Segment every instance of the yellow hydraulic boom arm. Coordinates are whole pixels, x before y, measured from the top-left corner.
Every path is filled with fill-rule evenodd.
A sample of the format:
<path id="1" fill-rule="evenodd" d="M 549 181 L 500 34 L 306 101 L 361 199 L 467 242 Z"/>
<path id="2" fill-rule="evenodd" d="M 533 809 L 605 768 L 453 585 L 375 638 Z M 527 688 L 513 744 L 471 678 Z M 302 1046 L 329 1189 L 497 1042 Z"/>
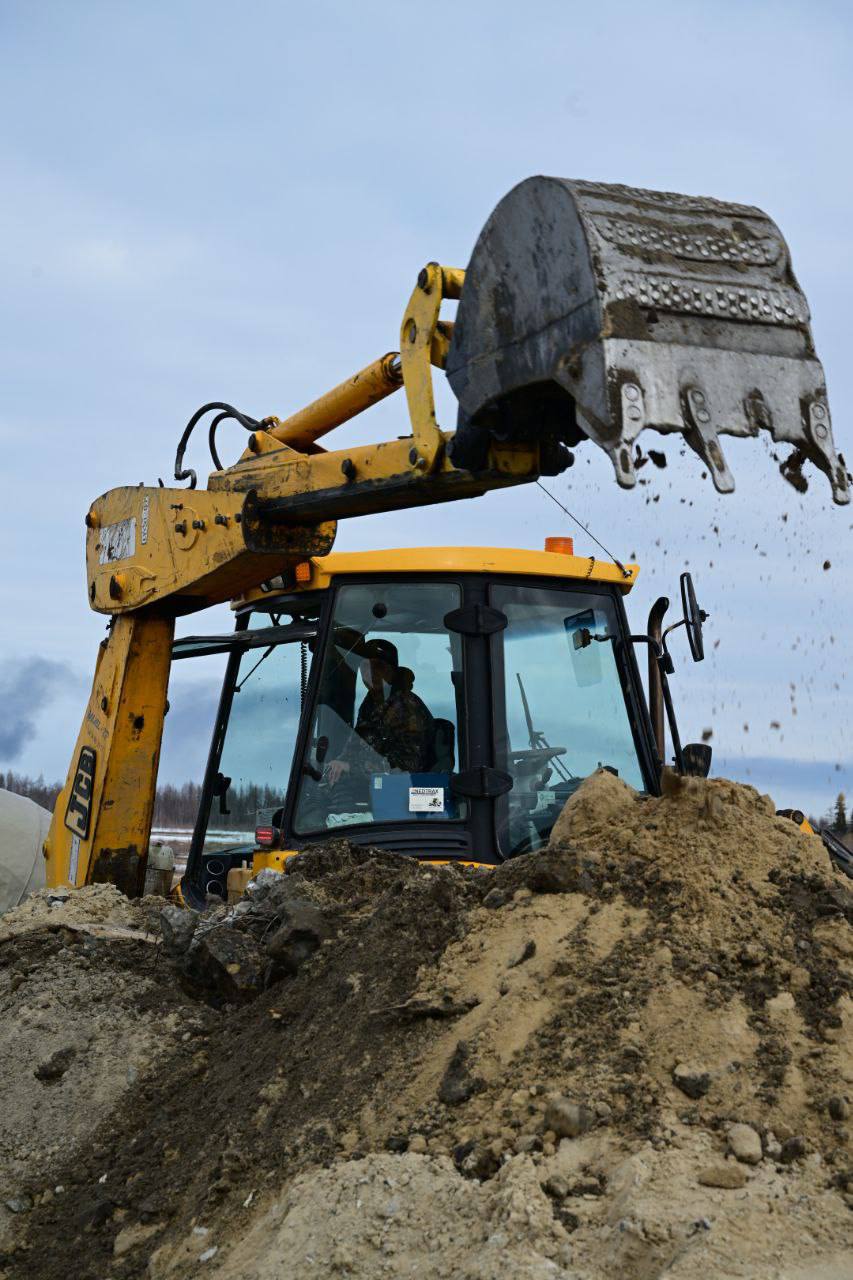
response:
<path id="1" fill-rule="evenodd" d="M 452 326 L 438 319 L 442 299 L 459 297 L 464 272 L 430 264 L 421 272 L 402 324 L 400 352 L 386 355 L 287 420 L 269 418 L 249 436 L 248 447 L 235 465 L 212 473 L 206 490 L 140 486 L 113 489 L 96 500 L 87 514 L 87 580 L 91 607 L 114 617 L 108 637 L 100 646 L 93 684 L 66 784 L 59 796 L 46 846 L 49 884 L 111 881 L 133 896 L 141 891 L 153 810 L 175 618 L 234 597 L 272 577 L 286 577 L 300 561 L 329 552 L 335 539 L 336 518 L 480 495 L 490 489 L 534 479 L 539 475 L 539 444 L 494 444 L 486 467 L 476 474 L 454 468 L 447 458 L 448 433 L 440 431 L 436 419 L 430 362 L 443 366 Z M 407 438 L 328 453 L 316 443 L 324 434 L 401 387 L 406 389 L 412 433 Z"/>
<path id="2" fill-rule="evenodd" d="M 401 325 L 399 353 L 389 353 L 290 418 L 254 421 L 223 405 L 210 431 L 215 468 L 204 490 L 181 464 L 196 413 L 179 445 L 175 479 L 190 479 L 190 488 L 123 487 L 100 496 L 87 513 L 87 581 L 90 607 L 111 617 L 66 783 L 58 799 L 45 850 L 49 884 L 108 881 L 135 895 L 142 887 L 152 818 L 175 619 L 291 573 L 299 562 L 331 550 L 338 519 L 469 497 L 559 472 L 573 462 L 569 447 L 590 438 L 610 455 L 620 486 L 635 484 L 633 449 L 640 430 L 679 431 L 702 458 L 718 490 L 734 488 L 718 435 L 756 435 L 761 429 L 794 448 L 782 471 L 800 489 L 806 458 L 828 474 L 837 503 L 849 500 L 847 470 L 833 446 L 823 373 L 812 343 L 807 304 L 792 273 L 788 248 L 774 224 L 756 208 L 690 197 L 550 178 L 530 178 L 501 200 L 482 232 L 466 272 L 429 263 L 420 273 Z M 401 387 L 405 388 L 411 433 L 400 439 L 328 452 L 318 443 L 326 433 Z M 251 428 L 247 448 L 235 465 L 220 467 L 212 433 L 225 415 Z M 456 432 L 442 431 L 436 419 L 431 367 L 444 368 L 461 407 Z M 461 299 L 455 326 L 439 318 L 444 299 Z"/>

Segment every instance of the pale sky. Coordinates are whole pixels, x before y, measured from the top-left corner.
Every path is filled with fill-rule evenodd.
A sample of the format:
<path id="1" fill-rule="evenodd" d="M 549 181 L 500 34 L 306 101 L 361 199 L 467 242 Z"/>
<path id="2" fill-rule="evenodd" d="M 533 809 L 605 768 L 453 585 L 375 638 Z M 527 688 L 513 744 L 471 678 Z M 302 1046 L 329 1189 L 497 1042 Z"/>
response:
<path id="1" fill-rule="evenodd" d="M 780 224 L 811 307 L 818 351 L 826 370 L 837 446 L 853 461 L 853 375 L 848 318 L 853 276 L 850 246 L 853 10 L 836 3 L 504 3 L 500 0 L 413 5 L 324 3 L 0 2 L 0 102 L 2 109 L 0 423 L 4 608 L 0 617 L 0 767 L 64 777 L 105 622 L 87 608 L 83 516 L 94 496 L 115 485 L 171 478 L 176 440 L 195 407 L 211 399 L 229 400 L 254 416 L 288 413 L 396 344 L 402 310 L 420 266 L 430 258 L 463 267 L 490 209 L 513 184 L 534 173 L 619 182 L 756 203 Z M 709 616 L 707 661 L 694 667 L 682 647 L 674 688 L 685 740 L 711 727 L 719 766 L 770 791 L 777 803 L 822 810 L 842 787 L 853 801 L 853 677 L 851 509 L 833 508 L 823 476 L 800 498 L 752 442 L 725 441 L 738 492 L 721 499 L 668 438 L 670 466 L 633 494 L 617 490 L 608 459 L 588 444 L 574 469 L 552 483 L 561 499 L 622 559 L 635 552 L 643 571 L 629 604 L 637 630 L 658 593 L 677 597 L 678 572 L 689 565 Z M 442 543 L 540 546 L 547 533 L 574 533 L 578 551 L 595 550 L 538 490 L 528 487 L 471 502 L 341 524 L 337 549 Z M 173 683 L 174 716 L 162 776 L 181 781 L 203 767 L 214 677 L 181 667 Z M 398 397 L 331 440 L 383 439 L 405 431 L 404 404 Z M 225 609 L 182 622 L 183 632 L 231 627 Z M 453 397 L 442 391 L 442 426 L 453 426 Z M 241 435 L 234 429 L 221 446 L 236 458 Z M 206 474 L 201 439 L 189 462 Z"/>

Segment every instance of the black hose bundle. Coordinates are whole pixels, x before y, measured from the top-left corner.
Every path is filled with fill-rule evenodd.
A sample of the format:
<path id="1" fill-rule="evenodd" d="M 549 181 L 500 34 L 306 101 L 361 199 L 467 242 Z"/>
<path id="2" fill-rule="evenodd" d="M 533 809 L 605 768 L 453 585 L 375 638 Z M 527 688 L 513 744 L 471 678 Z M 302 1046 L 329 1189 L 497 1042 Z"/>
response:
<path id="1" fill-rule="evenodd" d="M 223 469 L 216 447 L 215 438 L 217 426 L 224 420 L 231 419 L 237 422 L 245 429 L 250 432 L 261 429 L 268 423 L 269 419 L 256 420 L 224 402 L 210 402 L 199 408 L 192 416 L 182 434 L 176 453 L 174 477 L 178 481 L 189 479 L 191 490 L 197 486 L 197 475 L 195 470 L 191 468 L 183 469 L 184 456 L 191 434 L 202 418 L 210 412 L 218 411 L 210 424 L 208 435 L 208 444 L 215 469 L 219 470 Z"/>

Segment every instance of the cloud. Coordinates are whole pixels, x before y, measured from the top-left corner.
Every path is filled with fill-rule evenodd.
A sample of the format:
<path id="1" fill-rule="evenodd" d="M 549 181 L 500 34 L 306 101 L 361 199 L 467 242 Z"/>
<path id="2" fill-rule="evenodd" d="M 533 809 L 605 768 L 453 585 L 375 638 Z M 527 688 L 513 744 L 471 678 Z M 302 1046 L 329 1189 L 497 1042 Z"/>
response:
<path id="1" fill-rule="evenodd" d="M 21 755 L 36 731 L 36 723 L 42 711 L 54 701 L 70 681 L 76 684 L 76 680 L 67 664 L 34 656 L 22 662 L 7 661 L 0 670 L 0 706 L 2 713 L 0 724 L 0 760 L 14 761 Z"/>

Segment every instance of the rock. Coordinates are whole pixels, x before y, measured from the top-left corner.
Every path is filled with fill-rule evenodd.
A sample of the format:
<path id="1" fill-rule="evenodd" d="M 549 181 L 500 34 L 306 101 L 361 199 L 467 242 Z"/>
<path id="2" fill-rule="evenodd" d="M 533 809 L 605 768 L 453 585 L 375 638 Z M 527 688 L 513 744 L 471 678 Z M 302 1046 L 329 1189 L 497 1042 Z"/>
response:
<path id="1" fill-rule="evenodd" d="M 261 990 L 264 970 L 263 956 L 252 938 L 226 925 L 217 925 L 206 933 L 192 953 L 192 975 L 203 984 L 229 1000 L 247 999 Z"/>
<path id="2" fill-rule="evenodd" d="M 492 888 L 483 899 L 483 906 L 489 909 L 497 909 L 504 906 L 507 901 L 507 895 L 503 890 L 496 888 Z"/>
<path id="3" fill-rule="evenodd" d="M 576 888 L 579 874 L 578 855 L 569 847 L 548 849 L 536 855 L 526 878 L 526 884 L 533 892 L 554 894 L 569 892 Z"/>
<path id="4" fill-rule="evenodd" d="M 403 1021 L 416 1021 L 422 1019 L 449 1019 L 464 1015 L 480 1002 L 476 996 L 467 997 L 460 1001 L 454 999 L 450 992 L 443 992 L 438 999 L 414 996 L 400 1004 L 389 1007 L 380 1011 L 395 1016 Z"/>
<path id="5" fill-rule="evenodd" d="M 845 1098 L 840 1096 L 835 1096 L 830 1098 L 827 1104 L 827 1109 L 831 1118 L 837 1122 L 841 1122 L 849 1118 L 851 1109 L 849 1101 Z"/>
<path id="6" fill-rule="evenodd" d="M 113 1253 L 115 1258 L 120 1258 L 148 1240 L 162 1230 L 164 1225 L 161 1221 L 147 1224 L 136 1223 L 123 1227 L 116 1236 L 113 1243 Z"/>
<path id="7" fill-rule="evenodd" d="M 4 1205 L 11 1213 L 20 1214 L 28 1212 L 33 1208 L 33 1200 L 27 1193 L 4 1200 Z"/>
<path id="8" fill-rule="evenodd" d="M 764 1147 L 765 1154 L 770 1160 L 780 1160 L 782 1147 L 776 1135 L 772 1131 L 768 1131 L 765 1136 Z"/>
<path id="9" fill-rule="evenodd" d="M 738 960 L 744 967 L 751 968 L 759 966 L 762 960 L 765 951 L 755 943 L 751 942 L 742 947 L 738 954 Z"/>
<path id="10" fill-rule="evenodd" d="M 678 1063 L 674 1069 L 672 1075 L 673 1083 L 688 1097 L 695 1100 L 704 1096 L 710 1088 L 711 1078 L 710 1072 L 700 1066 L 688 1063 Z"/>
<path id="11" fill-rule="evenodd" d="M 465 1041 L 459 1041 L 450 1059 L 439 1088 L 438 1096 L 440 1101 L 447 1105 L 457 1105 L 467 1100 L 483 1087 L 483 1080 L 471 1075 L 469 1067 L 470 1050 Z"/>
<path id="12" fill-rule="evenodd" d="M 199 919 L 197 911 L 181 909 L 173 904 L 168 904 L 160 910 L 159 921 L 164 947 L 170 954 L 177 956 L 185 954 L 192 942 Z"/>
<path id="13" fill-rule="evenodd" d="M 35 1077 L 44 1082 L 54 1082 L 60 1079 L 64 1075 L 76 1055 L 76 1049 L 72 1044 L 57 1050 L 35 1068 L 34 1073 Z"/>
<path id="14" fill-rule="evenodd" d="M 427 1143 L 425 1137 L 420 1134 L 415 1134 L 409 1139 L 408 1146 L 409 1153 L 425 1154 L 427 1150 Z"/>
<path id="15" fill-rule="evenodd" d="M 782 1164 L 790 1164 L 801 1159 L 805 1156 L 807 1149 L 805 1138 L 799 1135 L 795 1135 L 787 1139 L 782 1145 L 780 1160 Z"/>
<path id="16" fill-rule="evenodd" d="M 697 1179 L 700 1185 L 725 1189 L 737 1189 L 746 1185 L 747 1177 L 746 1171 L 736 1162 L 727 1162 L 721 1164 L 710 1166 L 700 1172 Z"/>
<path id="17" fill-rule="evenodd" d="M 562 1200 L 568 1197 L 569 1193 L 569 1185 L 567 1181 L 563 1176 L 557 1174 L 551 1176 L 545 1184 L 545 1192 L 553 1199 Z"/>
<path id="18" fill-rule="evenodd" d="M 263 868 L 253 879 L 252 883 L 255 887 L 255 891 L 258 889 L 268 889 L 275 886 L 280 883 L 285 873 L 282 871 L 271 868 Z"/>
<path id="19" fill-rule="evenodd" d="M 568 1195 L 573 1197 L 584 1196 L 601 1196 L 606 1188 L 606 1180 L 603 1175 L 586 1174 L 573 1177 L 568 1181 Z"/>
<path id="20" fill-rule="evenodd" d="M 282 915 L 282 923 L 265 945 L 265 950 L 270 957 L 286 974 L 295 975 L 301 966 L 319 947 L 324 939 L 330 935 L 331 929 L 322 912 L 308 900 L 295 898 L 286 903 Z"/>
<path id="21" fill-rule="evenodd" d="M 573 1138 L 580 1136 L 591 1128 L 596 1118 L 595 1112 L 583 1105 L 575 1103 L 560 1095 L 550 1100 L 545 1111 L 544 1124 L 545 1129 L 553 1131 L 558 1138 L 564 1137 Z"/>
<path id="22" fill-rule="evenodd" d="M 749 1124 L 737 1123 L 731 1126 L 727 1134 L 729 1149 L 737 1160 L 745 1164 L 756 1165 L 761 1161 L 763 1155 L 761 1139 L 758 1133 Z"/>
<path id="23" fill-rule="evenodd" d="M 535 854 L 525 854 L 504 863 L 494 874 L 498 881 L 491 891 L 504 891 L 515 901 L 520 902 L 535 894 L 555 894 L 579 891 L 590 891 L 594 880 L 589 873 L 598 863 L 598 855 L 591 851 L 582 854 L 571 845 L 562 844 L 555 848 L 553 844 L 546 849 Z"/>
<path id="24" fill-rule="evenodd" d="M 500 1152 L 478 1143 L 470 1141 L 456 1147 L 453 1152 L 454 1163 L 459 1171 L 463 1175 L 476 1178 L 481 1181 L 491 1178 L 496 1173 L 500 1166 Z"/>
<path id="25" fill-rule="evenodd" d="M 773 1015 L 781 1015 L 793 1011 L 796 1007 L 796 1002 L 793 993 L 789 991 L 781 991 L 774 997 L 766 1001 L 765 1006 L 766 1011 Z"/>
<path id="26" fill-rule="evenodd" d="M 508 967 L 513 968 L 517 967 L 536 954 L 536 944 L 534 940 L 530 939 L 525 942 L 521 951 L 515 958 L 511 960 Z"/>

